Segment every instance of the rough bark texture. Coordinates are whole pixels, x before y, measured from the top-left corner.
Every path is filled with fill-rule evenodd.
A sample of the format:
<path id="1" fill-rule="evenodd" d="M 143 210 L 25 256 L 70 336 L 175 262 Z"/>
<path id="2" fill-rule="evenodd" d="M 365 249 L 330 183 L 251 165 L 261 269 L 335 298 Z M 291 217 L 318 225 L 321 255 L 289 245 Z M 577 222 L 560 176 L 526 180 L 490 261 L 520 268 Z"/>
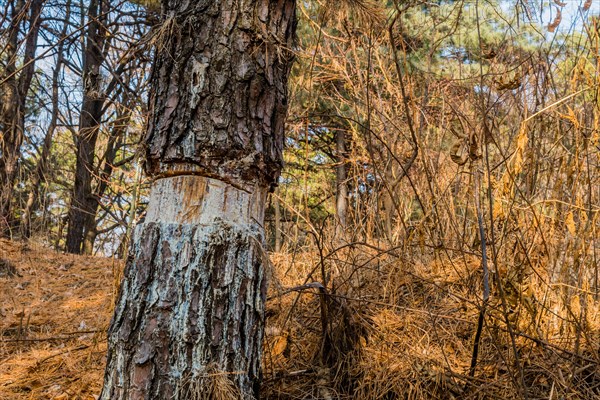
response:
<path id="1" fill-rule="evenodd" d="M 69 214 L 69 221 L 66 240 L 66 252 L 78 254 L 82 252 L 82 244 L 87 233 L 84 228 L 91 226 L 95 222 L 97 200 L 93 196 L 92 182 L 95 169 L 94 162 L 95 150 L 103 109 L 105 95 L 102 91 L 102 75 L 100 69 L 106 57 L 106 26 L 105 28 L 107 3 L 105 0 L 91 0 L 88 9 L 88 17 L 90 22 L 86 34 L 86 44 L 83 56 L 83 99 L 80 117 L 78 135 L 76 139 L 77 155 L 74 185 Z"/>
<path id="2" fill-rule="evenodd" d="M 147 170 L 151 174 L 160 174 L 183 162 L 193 164 L 197 170 L 242 185 L 249 181 L 259 181 L 270 185 L 278 177 L 282 164 L 283 136 L 284 121 L 287 107 L 286 86 L 291 60 L 291 39 L 294 28 L 294 0 L 228 1 L 201 0 L 193 2 L 172 0 L 164 2 L 164 12 L 167 17 L 158 41 L 160 51 L 156 60 L 153 79 L 155 86 L 150 103 L 152 116 L 146 143 Z"/>
<path id="3" fill-rule="evenodd" d="M 152 77 L 151 118 L 146 142 L 147 172 L 154 177 L 146 220 L 136 227 L 116 310 L 109 331 L 109 347 L 102 399 L 184 399 L 255 398 L 258 394 L 263 331 L 263 312 L 265 296 L 263 234 L 264 208 L 268 190 L 275 183 L 281 169 L 287 80 L 292 61 L 290 50 L 295 24 L 295 0 L 182 1 L 164 0 L 163 5 L 164 22 L 157 37 L 157 56 Z"/>
<path id="4" fill-rule="evenodd" d="M 253 398 L 259 383 L 265 288 L 263 261 L 263 230 L 258 222 L 263 220 L 266 189 L 256 185 L 250 193 L 236 188 L 220 180 L 197 176 L 179 176 L 157 180 L 153 186 L 146 218 L 136 229 L 116 310 L 109 332 L 109 352 L 102 399 L 189 399 L 192 391 L 202 393 L 201 398 L 219 398 L 215 392 L 224 386 L 236 393 L 236 398 Z M 225 377 L 226 385 L 215 383 L 215 377 Z"/>

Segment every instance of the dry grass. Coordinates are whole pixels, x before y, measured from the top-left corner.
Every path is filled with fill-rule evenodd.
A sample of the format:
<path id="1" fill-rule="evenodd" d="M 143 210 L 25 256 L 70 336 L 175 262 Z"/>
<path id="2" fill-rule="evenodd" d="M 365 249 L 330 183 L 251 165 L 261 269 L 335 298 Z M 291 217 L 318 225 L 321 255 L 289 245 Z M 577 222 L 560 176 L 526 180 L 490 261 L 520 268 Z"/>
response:
<path id="1" fill-rule="evenodd" d="M 333 289 L 329 297 L 327 321 L 330 350 L 323 356 L 323 334 L 320 311 L 321 303 L 315 289 L 305 290 L 300 294 L 279 289 L 281 295 L 269 303 L 270 314 L 265 361 L 266 383 L 264 390 L 268 399 L 396 399 L 449 399 L 564 398 L 591 399 L 600 397 L 600 372 L 598 365 L 599 302 L 588 295 L 584 302 L 578 295 L 566 303 L 561 300 L 560 289 L 548 294 L 538 285 L 522 289 L 518 297 L 509 299 L 508 330 L 497 287 L 488 306 L 475 376 L 469 374 L 480 301 L 481 283 L 480 262 L 474 257 L 441 258 L 427 264 L 411 263 L 398 257 L 383 255 L 362 248 L 347 252 L 342 259 L 351 263 L 329 263 Z M 294 257 L 281 255 L 274 258 L 281 287 L 299 286 L 319 260 L 315 255 L 310 261 L 305 254 Z M 514 337 L 518 358 L 514 354 L 510 334 Z M 580 302 L 588 307 L 586 313 L 582 313 Z M 539 301 L 545 297 L 545 305 Z"/>
<path id="2" fill-rule="evenodd" d="M 206 373 L 201 376 L 197 376 L 187 379 L 183 383 L 183 389 L 177 394 L 178 398 L 198 400 L 224 400 L 241 398 L 239 391 L 235 386 L 233 382 L 230 378 L 230 374 L 221 372 L 212 367 L 206 368 Z"/>
<path id="3" fill-rule="evenodd" d="M 493 294 L 488 310 L 475 377 L 468 376 L 478 312 L 481 277 L 476 257 L 439 258 L 426 264 L 410 262 L 393 253 L 381 254 L 372 249 L 350 247 L 325 261 L 330 281 L 327 293 L 304 283 L 321 282 L 318 255 L 314 252 L 274 254 L 264 355 L 264 398 L 271 399 L 490 399 L 524 398 L 523 383 L 529 399 L 591 399 L 600 396 L 600 373 L 598 369 L 599 318 L 598 301 L 583 293 L 561 302 L 560 289 L 542 294 L 539 285 L 511 301 L 509 319 L 519 356 L 517 364 L 498 294 Z M 110 317 L 119 264 L 109 259 L 61 255 L 40 247 L 0 241 L 1 258 L 15 267 L 17 275 L 0 277 L 1 292 L 0 399 L 94 399 L 100 391 L 106 346 L 105 333 Z M 199 398 L 237 398 L 226 376 L 215 373 L 209 377 L 212 393 Z M 541 299 L 546 295 L 545 307 L 537 300 L 534 317 L 525 297 Z M 201 392 L 194 382 L 187 386 L 191 393 Z"/>

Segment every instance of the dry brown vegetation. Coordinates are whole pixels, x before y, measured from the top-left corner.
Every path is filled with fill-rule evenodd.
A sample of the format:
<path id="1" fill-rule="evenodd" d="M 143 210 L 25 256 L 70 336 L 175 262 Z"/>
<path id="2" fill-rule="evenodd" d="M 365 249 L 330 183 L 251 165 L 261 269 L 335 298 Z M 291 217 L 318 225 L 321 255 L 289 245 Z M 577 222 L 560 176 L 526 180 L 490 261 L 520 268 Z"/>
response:
<path id="1" fill-rule="evenodd" d="M 120 263 L 106 258 L 63 255 L 31 243 L 26 245 L 0 240 L 0 262 L 13 268 L 0 269 L 0 399 L 93 399 L 100 391 L 106 348 L 106 330 L 110 319 L 116 278 L 120 270 Z"/>
<path id="2" fill-rule="evenodd" d="M 505 295 L 509 314 L 504 313 L 501 297 L 496 290 L 492 295 L 485 322 L 476 375 L 469 374 L 479 310 L 482 279 L 480 260 L 472 255 L 452 258 L 441 255 L 438 260 L 425 264 L 412 261 L 398 250 L 386 253 L 358 245 L 346 249 L 344 260 L 337 256 L 325 261 L 335 272 L 336 277 L 331 284 L 336 293 L 321 297 L 317 289 L 274 290 L 271 295 L 265 356 L 267 398 L 333 398 L 373 399 L 379 398 L 440 399 L 572 398 L 591 399 L 599 397 L 600 383 L 597 346 L 600 338 L 600 316 L 597 303 L 588 291 L 565 299 L 561 285 L 544 290 L 542 285 L 510 287 L 515 291 Z M 293 259 L 288 255 L 274 256 L 279 283 L 288 288 L 301 284 L 300 279 L 314 273 L 321 260 L 314 254 L 302 254 Z M 324 317 L 320 312 L 324 304 L 328 313 Z"/>
<path id="3" fill-rule="evenodd" d="M 553 16 L 546 28 L 525 18 L 505 15 L 493 0 L 476 12 L 469 2 L 389 3 L 352 0 L 332 13 L 331 2 L 298 2 L 300 19 L 296 65 L 290 87 L 291 96 L 286 157 L 287 166 L 267 213 L 270 271 L 263 364 L 263 396 L 270 399 L 600 399 L 600 73 L 600 18 L 588 18 L 580 30 L 563 30 L 559 16 Z M 0 241 L 0 399 L 91 399 L 100 391 L 106 347 L 106 334 L 122 263 L 112 259 L 63 255 L 36 244 Z M 225 375 L 216 371 L 207 381 L 214 399 L 235 397 Z M 60 248 L 62 227 L 55 225 L 35 236 Z M 111 228 L 95 249 L 116 249 L 120 234 Z M 114 184 L 120 197 L 133 182 Z M 332 199 L 344 188 L 344 207 Z M 137 214 L 136 208 L 121 226 L 131 226 Z M 109 199 L 104 207 L 119 209 L 119 203 Z"/>
<path id="4" fill-rule="evenodd" d="M 523 398 L 521 382 L 526 386 L 528 398 L 597 398 L 600 388 L 600 372 L 597 365 L 600 321 L 598 302 L 583 291 L 565 301 L 560 286 L 545 292 L 535 285 L 507 297 L 511 332 L 507 331 L 499 295 L 493 293 L 480 350 L 477 374 L 471 378 L 469 371 L 479 309 L 481 280 L 480 260 L 473 256 L 450 258 L 440 255 L 439 259 L 428 264 L 412 262 L 400 248 L 383 252 L 371 245 L 357 243 L 343 248 L 323 259 L 315 252 L 272 254 L 273 274 L 269 294 L 264 360 L 264 397 L 271 399 L 347 399 L 407 398 L 412 399 Z M 62 255 L 39 246 L 2 241 L 1 310 L 0 341 L 0 399 L 93 399 L 100 391 L 106 347 L 105 332 L 109 321 L 120 268 L 120 262 L 105 258 Z M 334 276 L 326 292 L 318 282 L 322 263 Z M 518 353 L 518 364 L 514 357 L 511 333 Z M 215 383 L 228 390 L 228 386 L 216 378 Z"/>

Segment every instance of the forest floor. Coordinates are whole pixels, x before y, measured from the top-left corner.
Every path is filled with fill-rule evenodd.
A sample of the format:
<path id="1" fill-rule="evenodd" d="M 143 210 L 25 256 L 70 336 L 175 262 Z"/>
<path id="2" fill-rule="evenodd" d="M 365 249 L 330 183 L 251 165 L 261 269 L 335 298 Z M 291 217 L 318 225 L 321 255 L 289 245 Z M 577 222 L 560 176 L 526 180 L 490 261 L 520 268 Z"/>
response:
<path id="1" fill-rule="evenodd" d="M 59 400 L 74 399 L 93 400 L 100 390 L 105 361 L 106 345 L 106 331 L 109 323 L 121 265 L 119 261 L 106 258 L 66 255 L 32 244 L 26 245 L 0 239 L 0 399 L 6 400 L 29 399 L 50 399 Z"/>
<path id="2" fill-rule="evenodd" d="M 469 372 L 479 311 L 478 301 L 481 284 L 480 264 L 477 258 L 469 256 L 424 264 L 403 261 L 401 254 L 370 252 L 361 246 L 342 259 L 322 259 L 314 252 L 272 254 L 265 337 L 263 397 L 267 399 L 496 399 L 517 398 L 540 399 L 600 399 L 600 376 L 598 344 L 600 340 L 600 304 L 591 297 L 574 297 L 562 308 L 542 309 L 542 293 L 530 290 L 506 298 L 510 311 L 511 330 L 507 329 L 498 297 L 492 293 L 480 346 L 477 372 L 474 377 Z M 122 262 L 114 259 L 60 254 L 41 246 L 0 240 L 0 400 L 95 400 L 100 390 L 107 346 L 106 335 L 122 271 Z M 325 263 L 331 274 L 327 292 L 319 291 L 320 267 Z M 547 303 L 558 304 L 558 296 L 549 291 Z M 577 307 L 584 299 L 586 306 L 584 315 Z M 518 364 L 514 360 L 514 349 L 518 349 Z"/>

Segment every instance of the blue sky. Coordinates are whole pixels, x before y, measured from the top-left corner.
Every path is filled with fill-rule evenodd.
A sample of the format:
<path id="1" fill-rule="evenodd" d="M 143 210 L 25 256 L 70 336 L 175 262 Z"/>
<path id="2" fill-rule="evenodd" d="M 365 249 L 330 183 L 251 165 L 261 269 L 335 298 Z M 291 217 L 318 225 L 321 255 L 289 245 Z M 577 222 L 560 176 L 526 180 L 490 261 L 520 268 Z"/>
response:
<path id="1" fill-rule="evenodd" d="M 538 20 L 542 25 L 546 26 L 552 22 L 556 16 L 556 9 L 561 8 L 562 20 L 557 30 L 564 32 L 573 29 L 581 30 L 585 20 L 589 20 L 589 17 L 593 15 L 600 15 L 600 0 L 592 0 L 590 8 L 586 11 L 583 11 L 583 6 L 586 1 L 584 0 L 560 0 L 558 1 L 566 5 L 559 7 L 553 0 L 549 2 L 546 0 L 544 2 L 546 5 L 542 14 L 538 16 Z M 540 3 L 535 0 L 528 0 L 532 3 L 537 3 L 538 10 Z M 547 6 L 551 3 L 551 7 Z"/>

